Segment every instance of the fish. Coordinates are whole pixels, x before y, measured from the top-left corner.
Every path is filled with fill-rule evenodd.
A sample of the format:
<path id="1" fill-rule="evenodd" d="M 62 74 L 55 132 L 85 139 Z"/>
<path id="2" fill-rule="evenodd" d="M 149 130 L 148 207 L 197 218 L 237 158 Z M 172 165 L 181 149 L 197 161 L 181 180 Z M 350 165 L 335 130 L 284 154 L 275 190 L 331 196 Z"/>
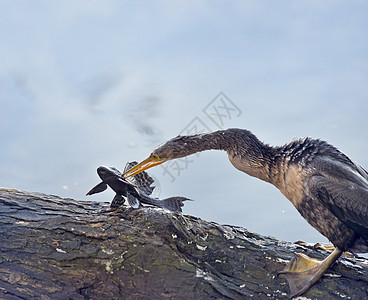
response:
<path id="1" fill-rule="evenodd" d="M 192 201 L 191 199 L 179 196 L 170 197 L 162 200 L 152 197 L 151 195 L 156 186 L 153 185 L 154 181 L 145 171 L 126 179 L 122 174 L 136 165 L 138 163 L 134 161 L 127 163 L 122 173 L 114 167 L 101 166 L 97 168 L 97 173 L 102 181 L 91 189 L 85 196 L 91 195 L 105 191 L 108 186 L 116 193 L 110 205 L 110 209 L 115 209 L 124 204 L 126 199 L 131 207 L 136 209 L 141 207 L 144 204 L 155 206 L 166 209 L 173 212 L 182 212 L 183 202 L 188 200 Z"/>

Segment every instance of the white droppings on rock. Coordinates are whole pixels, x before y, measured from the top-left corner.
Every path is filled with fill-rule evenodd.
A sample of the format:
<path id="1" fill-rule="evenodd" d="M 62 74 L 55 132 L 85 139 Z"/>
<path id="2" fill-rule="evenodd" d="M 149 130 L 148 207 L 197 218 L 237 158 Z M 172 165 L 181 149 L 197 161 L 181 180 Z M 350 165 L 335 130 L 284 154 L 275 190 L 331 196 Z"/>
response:
<path id="1" fill-rule="evenodd" d="M 285 264 L 290 262 L 287 260 L 282 259 L 280 258 L 276 258 L 276 262 L 281 263 L 285 263 Z"/>
<path id="2" fill-rule="evenodd" d="M 106 271 L 111 274 L 113 274 L 112 262 L 111 261 L 107 261 L 106 264 Z"/>
<path id="3" fill-rule="evenodd" d="M 339 278 L 342 276 L 339 274 L 335 274 L 327 273 L 323 275 L 326 277 L 335 278 Z"/>
<path id="4" fill-rule="evenodd" d="M 196 246 L 199 250 L 204 251 L 207 249 L 207 246 L 203 246 L 196 244 Z"/>
<path id="5" fill-rule="evenodd" d="M 236 237 L 232 234 L 228 232 L 225 232 L 224 234 L 225 238 L 228 238 L 226 239 L 231 240 L 235 238 Z"/>
<path id="6" fill-rule="evenodd" d="M 102 249 L 102 252 L 109 255 L 113 255 L 114 253 L 114 251 L 106 249 Z"/>
<path id="7" fill-rule="evenodd" d="M 206 233 L 206 235 L 202 237 L 203 236 L 199 237 L 204 241 L 206 241 L 206 240 L 208 237 L 208 233 Z"/>
<path id="8" fill-rule="evenodd" d="M 202 278 L 208 281 L 215 281 L 212 276 L 209 275 L 204 271 L 198 268 L 196 269 L 196 273 L 195 277 Z"/>
<path id="9" fill-rule="evenodd" d="M 16 224 L 23 225 L 28 225 L 29 223 L 30 222 L 21 221 L 17 221 Z"/>

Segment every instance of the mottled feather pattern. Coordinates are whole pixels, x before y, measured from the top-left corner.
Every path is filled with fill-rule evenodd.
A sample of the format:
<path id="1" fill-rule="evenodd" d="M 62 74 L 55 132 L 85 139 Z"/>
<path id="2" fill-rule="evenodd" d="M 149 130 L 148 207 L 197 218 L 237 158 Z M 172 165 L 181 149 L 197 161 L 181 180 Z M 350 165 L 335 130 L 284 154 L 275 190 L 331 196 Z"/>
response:
<path id="1" fill-rule="evenodd" d="M 363 235 L 368 236 L 368 187 L 367 174 L 366 170 L 352 161 L 343 153 L 333 146 L 324 141 L 308 138 L 297 140 L 285 146 L 276 148 L 281 156 L 288 162 L 289 169 L 292 164 L 297 164 L 304 174 L 304 196 L 301 202 L 296 203 L 296 207 L 306 220 L 323 234 L 338 247 L 342 249 L 346 249 L 352 246 L 357 236 L 354 232 L 358 232 Z"/>

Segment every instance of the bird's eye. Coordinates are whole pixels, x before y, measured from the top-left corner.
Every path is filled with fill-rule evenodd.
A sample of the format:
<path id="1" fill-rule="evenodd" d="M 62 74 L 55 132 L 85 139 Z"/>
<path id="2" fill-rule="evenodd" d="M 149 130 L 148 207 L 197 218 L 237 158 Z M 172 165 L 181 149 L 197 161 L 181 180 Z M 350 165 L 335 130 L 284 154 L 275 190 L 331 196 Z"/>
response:
<path id="1" fill-rule="evenodd" d="M 159 156 L 157 154 L 153 154 L 151 155 L 153 159 L 159 159 Z"/>

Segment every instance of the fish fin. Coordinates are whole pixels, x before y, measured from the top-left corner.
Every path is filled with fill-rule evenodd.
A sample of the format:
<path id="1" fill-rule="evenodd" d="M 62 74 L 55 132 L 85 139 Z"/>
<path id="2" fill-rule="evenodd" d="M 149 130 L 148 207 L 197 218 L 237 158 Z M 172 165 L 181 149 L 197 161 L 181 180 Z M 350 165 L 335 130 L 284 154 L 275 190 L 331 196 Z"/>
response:
<path id="1" fill-rule="evenodd" d="M 124 204 L 125 200 L 123 196 L 119 194 L 116 194 L 113 199 L 110 205 L 111 208 L 116 208 Z"/>
<path id="2" fill-rule="evenodd" d="M 178 196 L 174 196 L 176 197 L 172 197 L 164 199 L 160 201 L 161 207 L 165 208 L 171 211 L 177 211 L 181 212 L 182 211 L 181 207 L 185 205 L 184 204 L 183 201 L 187 201 L 187 200 L 191 201 L 193 200 L 184 197 Z"/>
<path id="3" fill-rule="evenodd" d="M 134 166 L 138 164 L 138 163 L 137 161 L 133 161 L 131 162 L 127 162 L 123 170 L 123 174 L 129 170 L 130 169 L 134 167 Z"/>
<path id="4" fill-rule="evenodd" d="M 87 195 L 91 195 L 97 193 L 99 193 L 107 189 L 107 184 L 103 182 L 102 182 L 98 184 L 89 191 L 86 195 L 87 197 Z"/>
<path id="5" fill-rule="evenodd" d="M 123 178 L 128 181 L 137 187 L 139 191 L 144 193 L 147 195 L 151 195 L 155 187 L 155 186 L 151 185 L 155 182 L 154 181 L 153 179 L 148 173 L 144 171 L 134 176 L 127 178 Z M 134 167 L 134 166 L 138 164 L 138 162 L 137 161 L 133 161 L 131 162 L 127 162 L 127 163 L 124 169 L 123 174 L 127 171 Z"/>
<path id="6" fill-rule="evenodd" d="M 127 194 L 127 199 L 130 206 L 134 208 L 139 208 L 141 205 L 140 201 L 135 197 L 132 194 L 128 193 Z"/>

